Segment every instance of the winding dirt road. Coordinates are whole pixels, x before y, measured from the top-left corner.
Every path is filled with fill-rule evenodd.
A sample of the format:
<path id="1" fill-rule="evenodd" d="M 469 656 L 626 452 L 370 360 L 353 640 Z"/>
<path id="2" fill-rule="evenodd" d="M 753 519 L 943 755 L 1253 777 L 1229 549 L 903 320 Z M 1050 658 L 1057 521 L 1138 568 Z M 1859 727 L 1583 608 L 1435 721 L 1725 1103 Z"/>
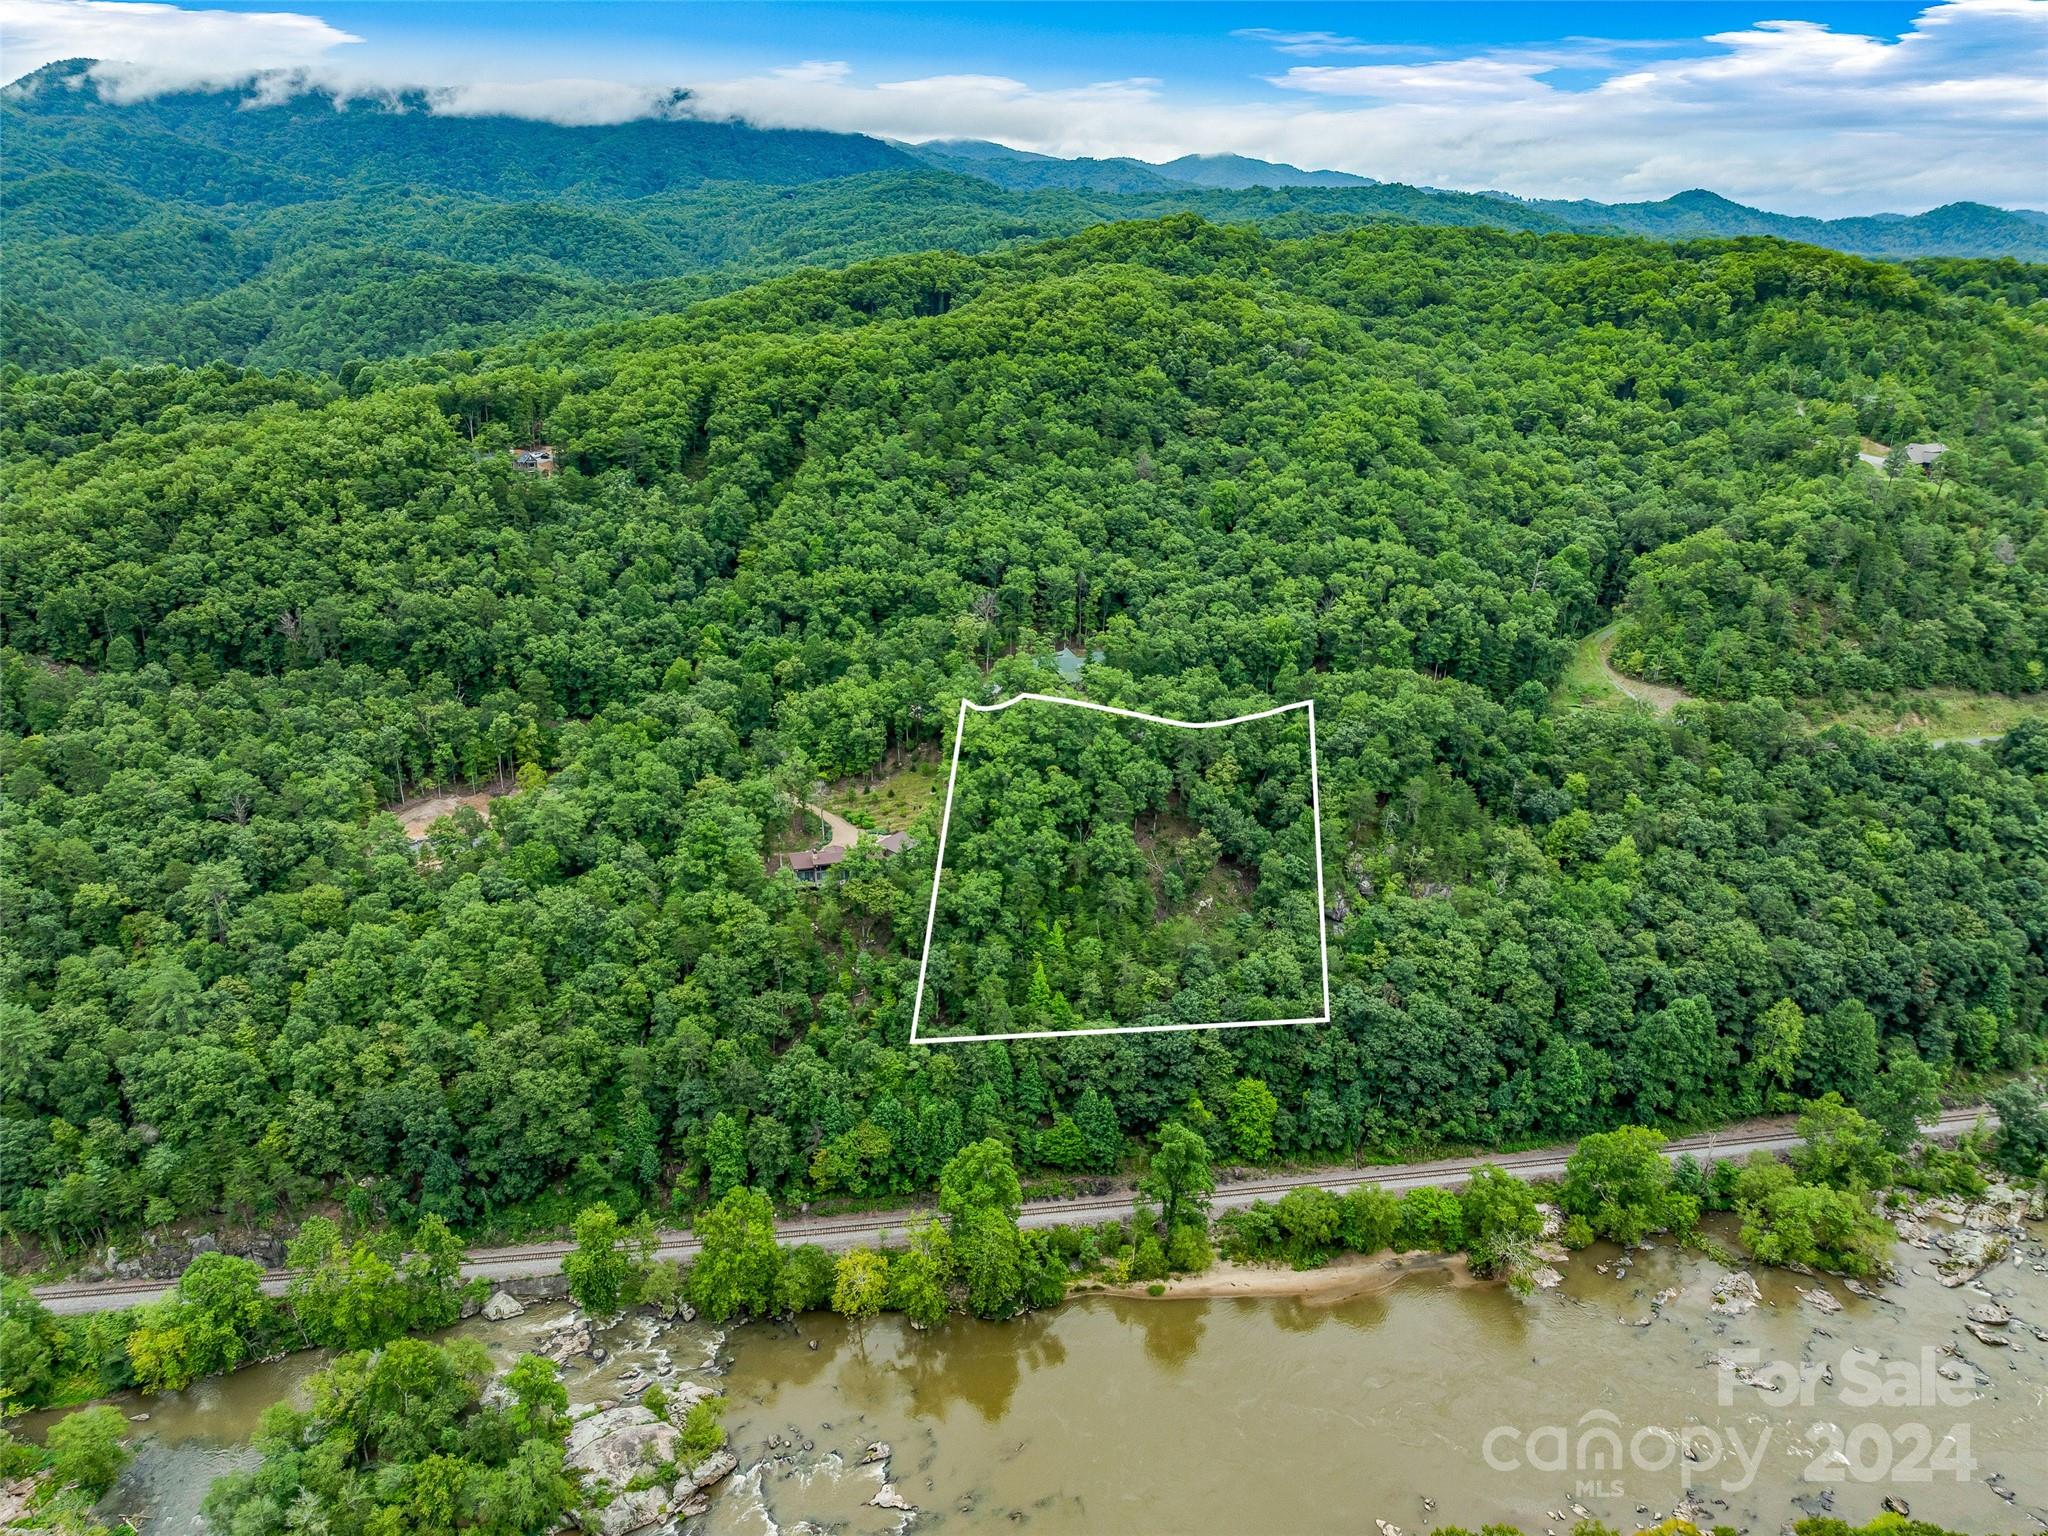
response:
<path id="1" fill-rule="evenodd" d="M 1212 1203 L 1217 1210 L 1235 1209 L 1309 1185 L 1339 1192 L 1372 1182 L 1395 1193 L 1422 1186 L 1459 1187 L 1480 1162 L 1491 1162 L 1525 1179 L 1559 1178 L 1574 1147 L 1565 1145 L 1483 1158 L 1453 1158 L 1399 1165 L 1332 1167 L 1262 1175 L 1219 1184 Z M 922 1206 L 859 1214 L 793 1218 L 777 1223 L 777 1238 L 786 1243 L 815 1243 L 830 1249 L 880 1244 L 934 1213 Z M 1720 1158 L 1740 1157 L 1757 1150 L 1785 1151 L 1799 1142 L 1790 1116 L 1752 1121 L 1667 1142 L 1665 1152 L 1673 1161 L 1685 1153 Z M 36 1288 L 36 1294 L 53 1312 L 80 1313 L 138 1305 L 164 1295 L 171 1282 L 160 1280 L 109 1280 L 60 1283 Z M 503 1282 L 557 1274 L 573 1243 L 555 1241 L 470 1250 L 463 1274 Z M 1019 1223 L 1027 1228 L 1122 1219 L 1132 1214 L 1133 1191 L 1124 1186 L 1106 1195 L 1030 1201 L 1025 1206 Z M 1981 1120 L 1994 1125 L 1997 1117 L 1986 1108 L 1946 1110 L 1924 1133 L 1936 1137 L 1954 1137 Z M 692 1234 L 664 1230 L 656 1251 L 658 1257 L 685 1260 L 695 1257 L 699 1244 Z M 290 1270 L 267 1271 L 263 1289 L 281 1295 L 291 1278 Z"/>
<path id="2" fill-rule="evenodd" d="M 1589 636 L 1602 677 L 1616 691 L 1635 701 L 1646 705 L 1659 715 L 1668 714 L 1677 704 L 1691 700 L 1694 696 L 1675 686 L 1660 684 L 1622 674 L 1612 666 L 1611 657 L 1617 625 L 1612 623 Z M 2002 740 L 2003 732 L 1927 737 L 1920 738 L 1929 746 L 1938 748 L 1953 745 L 1985 746 Z M 1823 719 L 1815 723 L 1816 730 L 1830 722 Z"/>
<path id="3" fill-rule="evenodd" d="M 1616 671 L 1611 664 L 1611 654 L 1617 625 L 1610 624 L 1595 634 L 1596 654 L 1602 674 L 1615 689 L 1630 698 L 1647 705 L 1660 714 L 1668 713 L 1679 703 L 1686 701 L 1692 697 L 1680 688 L 1626 676 Z"/>
<path id="4" fill-rule="evenodd" d="M 826 849 L 837 848 L 848 854 L 862 835 L 861 830 L 842 817 L 817 804 L 805 803 L 804 809 L 821 819 L 828 827 L 829 835 L 828 842 L 816 851 L 822 852 Z"/>

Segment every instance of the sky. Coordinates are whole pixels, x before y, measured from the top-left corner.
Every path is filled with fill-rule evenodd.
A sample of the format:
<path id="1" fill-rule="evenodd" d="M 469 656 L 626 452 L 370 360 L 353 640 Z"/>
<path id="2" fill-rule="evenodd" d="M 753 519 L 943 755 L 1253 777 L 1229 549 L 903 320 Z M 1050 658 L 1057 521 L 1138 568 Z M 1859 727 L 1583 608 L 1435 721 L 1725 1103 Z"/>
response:
<path id="1" fill-rule="evenodd" d="M 1917 211 L 1959 199 L 2048 209 L 2048 0 L 1938 0 L 1934 3 L 1458 3 L 1360 5 L 1126 4 L 673 4 L 402 0 L 180 6 L 119 0 L 0 0 L 0 73 L 10 80 L 58 57 L 99 57 L 102 89 L 130 98 L 197 84 L 231 86 L 267 71 L 263 94 L 315 86 L 351 98 L 424 87 L 435 111 L 594 123 L 670 113 L 862 132 L 900 139 L 983 138 L 1042 153 L 1149 159 L 1223 151 L 1437 187 L 1628 202 L 1700 187 L 1776 211 L 1822 215 Z"/>

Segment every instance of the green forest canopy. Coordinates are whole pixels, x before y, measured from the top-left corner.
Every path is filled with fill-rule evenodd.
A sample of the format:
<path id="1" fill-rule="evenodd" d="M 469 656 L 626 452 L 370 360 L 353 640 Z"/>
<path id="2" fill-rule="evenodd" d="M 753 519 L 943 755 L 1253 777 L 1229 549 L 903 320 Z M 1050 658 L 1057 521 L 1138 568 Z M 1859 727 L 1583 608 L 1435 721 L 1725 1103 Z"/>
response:
<path id="1" fill-rule="evenodd" d="M 970 716 L 957 768 L 919 1037 L 1314 1018 L 1323 1015 L 1307 722 L 1301 710 L 1213 729 L 1184 729 L 1029 700 L 992 715 Z"/>
<path id="2" fill-rule="evenodd" d="M 2040 689 L 2048 613 L 2043 347 L 2027 310 L 1907 271 L 1804 247 L 1386 227 L 1289 239 L 1179 216 L 976 257 L 935 252 L 789 276 L 683 310 L 496 348 L 351 365 L 333 375 L 115 366 L 0 378 L 6 507 L 0 550 L 0 1211 L 12 1233 L 62 1243 L 172 1216 L 259 1212 L 364 1179 L 387 1213 L 496 1222 L 546 1196 L 697 1199 L 714 1135 L 778 1196 L 914 1190 L 966 1141 L 998 1136 L 1030 1167 L 1058 1117 L 1089 1118 L 1089 1161 L 1248 1077 L 1271 1086 L 1276 1156 L 1334 1156 L 1735 1117 L 1792 1092 L 1868 1095 L 1896 1051 L 1964 1072 L 2037 1061 L 2048 989 L 2048 735 L 2030 725 L 1981 750 L 1806 730 L 1777 700 L 1828 688 Z M 959 699 L 1050 686 L 1058 639 L 1100 649 L 1091 696 L 1184 719 L 1313 696 L 1319 715 L 1335 1012 L 1331 1026 L 912 1049 L 905 1044 L 934 838 L 813 895 L 763 856 L 807 786 L 942 747 Z M 1553 710 L 1549 694 L 1575 643 L 1621 606 L 1645 655 L 1712 699 L 1674 716 Z M 521 788 L 413 847 L 381 804 L 504 770 Z M 1949 444 L 1942 476 L 1882 476 L 1855 460 L 1859 436 Z M 1050 935 L 1064 896 L 1013 889 L 1012 933 Z M 506 451 L 545 432 L 564 463 L 551 478 L 521 474 Z"/>

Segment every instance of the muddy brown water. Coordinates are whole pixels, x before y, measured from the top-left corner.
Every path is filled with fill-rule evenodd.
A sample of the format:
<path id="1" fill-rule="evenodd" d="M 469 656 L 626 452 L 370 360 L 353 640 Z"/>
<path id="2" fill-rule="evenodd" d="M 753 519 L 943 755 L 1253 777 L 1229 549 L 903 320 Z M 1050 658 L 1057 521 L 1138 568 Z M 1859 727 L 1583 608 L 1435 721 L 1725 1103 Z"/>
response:
<path id="1" fill-rule="evenodd" d="M 2048 1341 L 2048 1249 L 2036 1235 L 1972 1287 L 1942 1287 L 1917 1249 L 1900 1248 L 1901 1278 L 1871 1301 L 1835 1282 L 1759 1271 L 1763 1305 L 1739 1317 L 1714 1313 L 1712 1288 L 1729 1271 L 1661 1240 L 1626 1257 L 1601 1245 L 1573 1258 L 1561 1287 L 1526 1299 L 1429 1269 L 1371 1294 L 1335 1299 L 1083 1299 L 1004 1325 L 957 1319 L 923 1335 L 886 1316 L 857 1337 L 829 1315 L 726 1331 L 629 1317 L 600 1334 L 611 1358 L 567 1372 L 574 1402 L 614 1397 L 634 1374 L 719 1380 L 740 1465 L 697 1526 L 709 1536 L 919 1530 L 1143 1533 L 1203 1530 L 1308 1533 L 1512 1522 L 1531 1532 L 1568 1530 L 1582 1511 L 1622 1527 L 1672 1513 L 1689 1494 L 1699 1520 L 1770 1533 L 1811 1512 L 1868 1521 L 1889 1492 L 1917 1515 L 1968 1532 L 2048 1530 Z M 265 1405 L 298 1392 L 323 1356 L 298 1355 L 178 1394 L 134 1402 L 141 1455 L 102 1509 L 141 1515 L 144 1536 L 186 1536 L 210 1477 L 248 1462 L 247 1440 Z M 557 1303 L 505 1324 L 464 1323 L 505 1365 L 568 1310 Z M 1965 1308 L 1996 1300 L 2015 1315 L 2005 1348 L 1982 1344 L 1963 1329 Z M 886 1478 L 917 1516 L 870 1505 Z M 1844 1310 L 1824 1313 L 1801 1293 L 1824 1284 Z M 875 1440 L 891 1444 L 887 1466 L 858 1464 Z M 1745 1384 L 1716 1355 L 1764 1384 Z"/>

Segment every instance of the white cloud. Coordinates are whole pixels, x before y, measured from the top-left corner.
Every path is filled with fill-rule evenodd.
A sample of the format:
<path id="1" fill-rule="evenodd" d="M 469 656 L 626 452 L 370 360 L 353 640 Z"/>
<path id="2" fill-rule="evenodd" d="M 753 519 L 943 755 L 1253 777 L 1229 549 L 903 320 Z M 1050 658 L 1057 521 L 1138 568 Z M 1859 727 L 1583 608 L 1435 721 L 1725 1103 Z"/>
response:
<path id="1" fill-rule="evenodd" d="M 1191 152 L 1231 152 L 1442 187 L 1503 188 L 1534 196 L 1653 199 L 1698 185 L 1782 211 L 1829 214 L 1922 209 L 1964 197 L 2011 205 L 2048 206 L 2048 0 L 1938 0 L 1895 40 L 1841 32 L 1811 21 L 1772 20 L 1688 42 L 1588 38 L 1446 58 L 1421 49 L 1387 63 L 1381 46 L 1327 33 L 1242 32 L 1289 56 L 1371 51 L 1371 64 L 1294 65 L 1267 80 L 1279 92 L 1240 102 L 1194 105 L 1170 98 L 1156 80 L 1122 81 L 1079 89 L 1039 90 L 1009 78 L 953 77 L 864 85 L 844 66 L 794 91 L 772 73 L 702 88 L 699 103 L 758 121 L 851 129 L 911 140 L 981 136 L 1040 153 L 1164 159 Z"/>
<path id="2" fill-rule="evenodd" d="M 1309 57 L 1335 54 L 1415 57 L 1421 50 L 1403 45 L 1366 43 L 1355 38 L 1326 31 L 1291 31 L 1260 27 L 1235 29 L 1230 36 L 1267 43 L 1281 53 Z"/>
<path id="3" fill-rule="evenodd" d="M 741 118 L 766 125 L 816 127 L 915 141 L 960 137 L 989 138 L 1050 154 L 1184 154 L 1168 125 L 1173 114 L 1155 78 L 1133 78 L 1053 90 L 1037 90 L 1022 80 L 996 75 L 940 75 L 862 85 L 846 62 L 812 63 L 753 76 L 691 85 L 691 109 L 702 117 Z"/>
<path id="4" fill-rule="evenodd" d="M 1344 67 L 1297 66 L 1269 82 L 1283 88 L 1327 95 L 1407 101 L 1420 104 L 1468 102 L 1476 98 L 1534 99 L 1549 91 L 1535 77 L 1558 66 L 1542 60 L 1479 57 L 1445 61 Z"/>
<path id="5" fill-rule="evenodd" d="M 429 88 L 426 93 L 429 109 L 436 114 L 460 117 L 508 116 L 533 119 L 569 126 L 603 126 L 647 118 L 679 115 L 674 91 L 602 79 L 552 78 L 526 81 L 481 81 Z"/>
<path id="6" fill-rule="evenodd" d="M 1444 187 L 1503 188 L 1534 196 L 1652 199 L 1697 185 L 1780 210 L 1826 214 L 1919 209 L 1960 198 L 2048 206 L 2048 0 L 1936 0 L 1897 38 L 1837 31 L 1813 20 L 1774 19 L 1688 41 L 1573 38 L 1541 46 L 1477 50 L 1409 49 L 1323 32 L 1251 29 L 1235 35 L 1273 48 L 1281 61 L 1343 55 L 1341 63 L 1289 63 L 1234 101 L 1192 102 L 1149 75 L 1053 89 L 997 73 L 880 78 L 845 60 L 806 60 L 733 78 L 684 80 L 691 97 L 680 104 L 668 84 L 597 79 L 503 80 L 486 77 L 429 83 L 429 109 L 462 116 L 504 113 L 579 125 L 674 114 L 863 132 L 914 141 L 975 136 L 1051 155 L 1167 159 L 1191 152 L 1231 152 Z M 366 97 L 417 83 L 353 72 L 342 62 L 354 37 L 310 15 L 208 11 L 100 0 L 0 0 L 8 76 L 57 57 L 107 58 L 101 86 L 124 97 L 282 68 L 260 88 L 271 96 L 309 87 Z"/>
<path id="7" fill-rule="evenodd" d="M 363 40 L 314 16 L 285 12 L 241 12 L 183 9 L 174 5 L 113 0 L 0 0 L 0 44 L 4 44 L 5 77 L 11 80 L 53 61 L 81 57 L 120 62 L 105 72 L 102 87 L 131 100 L 175 88 L 233 84 L 255 70 L 298 67 L 322 60 L 335 48 Z"/>

